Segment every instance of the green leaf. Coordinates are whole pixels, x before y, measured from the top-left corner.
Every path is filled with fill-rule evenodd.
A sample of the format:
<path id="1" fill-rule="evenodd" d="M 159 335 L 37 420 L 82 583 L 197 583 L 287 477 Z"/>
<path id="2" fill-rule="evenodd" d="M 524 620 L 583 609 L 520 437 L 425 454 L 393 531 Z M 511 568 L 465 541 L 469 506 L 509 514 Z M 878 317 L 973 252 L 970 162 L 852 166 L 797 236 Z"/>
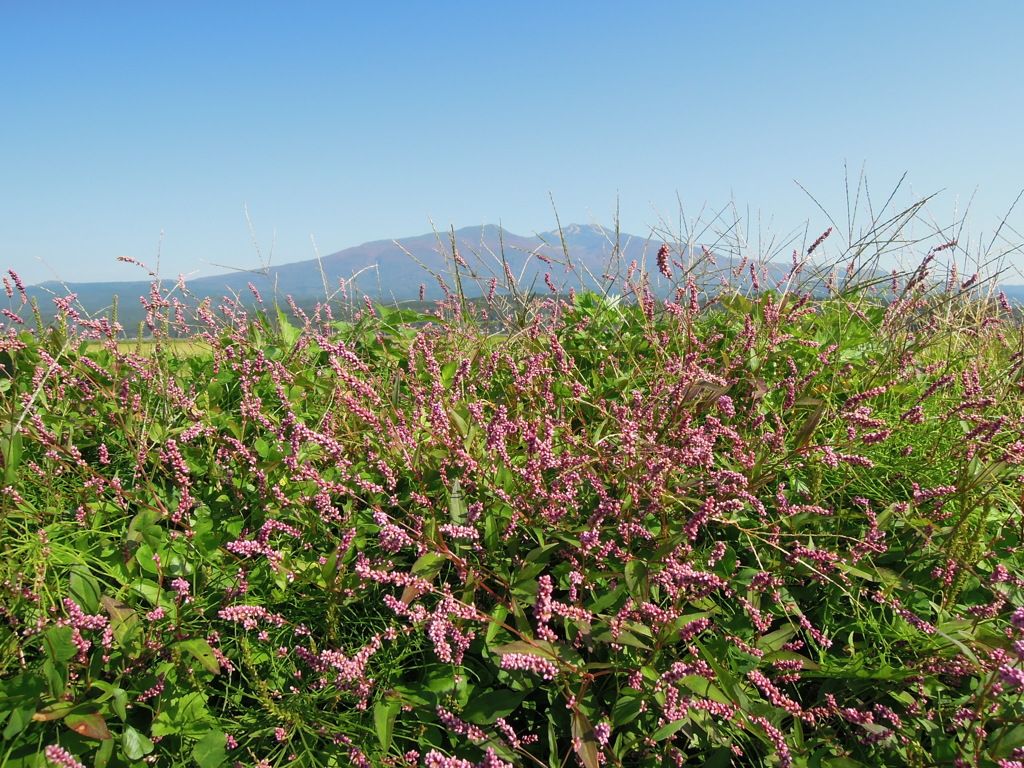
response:
<path id="1" fill-rule="evenodd" d="M 395 721 L 401 709 L 401 702 L 395 698 L 390 700 L 379 700 L 374 706 L 374 723 L 377 736 L 383 751 L 387 752 L 391 746 Z"/>
<path id="2" fill-rule="evenodd" d="M 456 676 L 451 666 L 442 664 L 433 664 L 426 669 L 424 673 L 424 686 L 426 690 L 435 693 L 443 693 L 455 689 L 457 685 Z"/>
<path id="3" fill-rule="evenodd" d="M 543 565 L 548 563 L 554 551 L 562 546 L 560 542 L 554 542 L 534 548 L 525 556 L 525 562 L 538 565 Z M 524 578 L 522 575 L 520 578 Z"/>
<path id="4" fill-rule="evenodd" d="M 450 494 L 449 506 L 451 523 L 460 526 L 465 524 L 468 517 L 468 509 L 459 479 L 455 478 L 452 483 L 452 488 Z"/>
<path id="5" fill-rule="evenodd" d="M 81 565 L 72 566 L 69 588 L 71 597 L 82 609 L 86 614 L 94 614 L 99 611 L 101 591 L 98 584 L 86 566 Z"/>
<path id="6" fill-rule="evenodd" d="M 414 563 L 411 570 L 412 575 L 428 580 L 432 579 L 440 573 L 446 558 L 439 554 L 435 553 L 426 553 L 418 558 Z"/>
<path id="7" fill-rule="evenodd" d="M 683 728 L 687 723 L 689 719 L 681 719 L 670 722 L 656 730 L 650 737 L 653 741 L 661 741 L 669 738 Z"/>
<path id="8" fill-rule="evenodd" d="M 631 593 L 635 594 L 646 595 L 648 591 L 648 567 L 642 560 L 634 559 L 626 563 L 624 571 L 627 588 Z"/>
<path id="9" fill-rule="evenodd" d="M 650 650 L 650 645 L 644 642 L 628 631 L 622 630 L 616 634 L 611 632 L 611 630 L 605 630 L 593 635 L 592 639 L 596 642 L 607 644 L 625 645 L 634 647 L 645 650 Z"/>
<path id="10" fill-rule="evenodd" d="M 220 665 L 218 660 L 214 654 L 211 646 L 205 639 L 199 638 L 194 638 L 178 643 L 178 647 L 188 653 L 200 663 L 205 669 L 214 674 L 219 674 L 220 670 Z"/>
<path id="11" fill-rule="evenodd" d="M 50 695 L 55 698 L 60 698 L 65 695 L 69 678 L 68 664 L 65 662 L 55 662 L 50 659 L 46 659 L 43 664 L 42 672 L 46 679 Z"/>
<path id="12" fill-rule="evenodd" d="M 93 768 L 105 768 L 109 763 L 114 751 L 115 739 L 109 739 L 101 742 L 99 747 L 96 751 L 93 763 Z"/>
<path id="13" fill-rule="evenodd" d="M 46 689 L 46 680 L 35 674 L 23 673 L 6 682 L 0 690 L 0 724 L 10 714 L 2 734 L 4 740 L 9 741 L 21 733 L 33 720 L 40 703 L 40 697 Z"/>
<path id="14" fill-rule="evenodd" d="M 631 691 L 627 691 L 617 699 L 612 710 L 612 717 L 616 728 L 620 728 L 637 718 L 647 702 L 647 696 L 643 693 Z"/>
<path id="15" fill-rule="evenodd" d="M 491 611 L 485 636 L 485 642 L 490 645 L 498 633 L 503 630 L 502 624 L 507 618 L 509 611 L 505 605 L 498 603 Z"/>
<path id="16" fill-rule="evenodd" d="M 102 695 L 95 699 L 91 700 L 92 705 L 99 704 L 111 700 L 111 706 L 122 722 L 127 721 L 127 713 L 128 693 L 123 689 L 113 684 L 98 680 L 92 681 L 92 688 L 96 688 L 104 692 Z"/>
<path id="17" fill-rule="evenodd" d="M 409 308 L 400 309 L 374 305 L 381 316 L 382 324 L 395 331 L 400 324 L 404 324 L 420 322 L 427 322 L 436 323 L 438 319 L 430 315 L 426 315 Z"/>
<path id="18" fill-rule="evenodd" d="M 793 451 L 801 451 L 808 445 L 815 431 L 825 414 L 827 409 L 827 404 L 822 402 L 807 418 L 802 426 L 795 434 L 794 446 Z"/>
<path id="19" fill-rule="evenodd" d="M 130 585 L 131 591 L 141 596 L 155 606 L 165 602 L 161 597 L 163 592 L 157 583 L 147 579 L 138 579 Z"/>
<path id="20" fill-rule="evenodd" d="M 260 437 L 253 442 L 253 446 L 258 456 L 262 459 L 266 459 L 270 452 L 270 445 L 266 439 Z"/>
<path id="21" fill-rule="evenodd" d="M 992 757 L 1001 758 L 1006 758 L 1017 748 L 1024 746 L 1024 724 L 1018 725 L 1007 731 L 1005 729 L 994 732 L 989 738 L 989 748 L 993 750 Z"/>
<path id="22" fill-rule="evenodd" d="M 529 691 L 514 691 L 507 689 L 497 689 L 473 697 L 461 713 L 461 718 L 466 721 L 478 725 L 487 725 L 493 723 L 499 718 L 504 718 L 516 710 L 527 695 Z"/>
<path id="23" fill-rule="evenodd" d="M 144 571 L 149 574 L 159 578 L 161 569 L 157 566 L 154 549 L 149 543 L 142 543 L 135 549 L 135 559 L 139 567 Z"/>
<path id="24" fill-rule="evenodd" d="M 427 581 L 432 581 L 440 572 L 446 560 L 442 555 L 428 552 L 417 559 L 414 563 L 411 570 L 411 574 Z M 415 585 L 408 585 L 403 591 L 401 601 L 408 605 L 420 594 L 421 590 Z"/>
<path id="25" fill-rule="evenodd" d="M 73 659 L 79 651 L 72 640 L 73 631 L 70 626 L 50 628 L 44 635 L 44 646 L 51 662 L 64 662 Z"/>
<path id="26" fill-rule="evenodd" d="M 295 343 L 301 334 L 301 330 L 291 324 L 290 320 L 280 307 L 276 307 L 279 331 L 281 336 L 281 340 L 290 348 L 294 347 Z"/>
<path id="27" fill-rule="evenodd" d="M 701 656 L 705 659 L 715 672 L 719 685 L 728 697 L 727 701 L 738 704 L 745 709 L 750 706 L 750 701 L 741 683 L 721 661 L 727 656 L 723 649 L 718 653 L 708 651 L 699 639 L 693 639 L 693 643 L 701 652 Z M 721 649 L 725 641 L 718 640 L 717 647 Z"/>
<path id="28" fill-rule="evenodd" d="M 590 594 L 595 597 L 594 601 L 587 606 L 588 610 L 596 614 L 601 613 L 613 605 L 619 600 L 625 597 L 626 589 L 624 585 L 620 584 L 612 591 L 605 589 L 595 589 Z"/>
<path id="29" fill-rule="evenodd" d="M 37 674 L 31 673 L 21 673 L 0 684 L 0 690 L 4 695 L 0 697 L 0 712 L 10 710 L 7 705 L 20 699 L 36 702 L 45 690 L 46 686 L 45 680 Z"/>
<path id="30" fill-rule="evenodd" d="M 443 385 L 446 389 L 450 387 L 454 379 L 455 374 L 458 368 L 458 362 L 453 361 L 441 366 L 441 380 Z"/>
<path id="31" fill-rule="evenodd" d="M 469 425 L 465 418 L 460 414 L 452 410 L 448 415 L 450 420 L 456 428 L 460 435 L 464 438 L 468 437 L 469 433 Z M 457 478 L 455 482 L 458 482 Z"/>
<path id="32" fill-rule="evenodd" d="M 706 678 L 696 675 L 692 675 L 681 678 L 680 682 L 688 688 L 704 698 L 709 699 L 718 703 L 728 705 L 732 703 L 730 699 L 717 687 Z"/>
<path id="33" fill-rule="evenodd" d="M 7 723 L 1 735 L 5 741 L 9 741 L 13 739 L 25 730 L 32 721 L 36 708 L 33 703 L 27 703 L 19 706 L 11 712 Z"/>
<path id="34" fill-rule="evenodd" d="M 80 735 L 90 739 L 99 740 L 111 739 L 112 735 L 107 726 L 103 717 L 98 712 L 88 714 L 69 714 L 64 720 L 65 724 L 72 730 Z"/>
<path id="35" fill-rule="evenodd" d="M 223 732 L 216 730 L 210 730 L 193 746 L 192 757 L 201 768 L 218 768 L 227 761 L 227 745 L 226 736 Z"/>
<path id="36" fill-rule="evenodd" d="M 495 654 L 502 655 L 514 653 L 535 655 L 550 660 L 558 660 L 558 655 L 551 643 L 540 642 L 536 643 L 532 643 L 525 641 L 513 641 L 513 642 L 491 649 Z"/>
<path id="37" fill-rule="evenodd" d="M 126 650 L 131 658 L 135 658 L 138 652 L 137 646 L 134 642 L 139 630 L 139 620 L 135 611 L 125 603 L 107 596 L 103 596 L 101 601 L 105 610 L 109 616 L 111 629 L 115 639 L 122 648 Z"/>
<path id="38" fill-rule="evenodd" d="M 589 720 L 581 710 L 575 709 L 572 713 L 572 735 L 580 761 L 584 764 L 585 768 L 599 768 L 600 764 L 598 746 L 593 733 L 593 728 Z"/>
<path id="39" fill-rule="evenodd" d="M 126 726 L 122 738 L 122 749 L 126 757 L 130 760 L 139 760 L 146 755 L 150 754 L 154 749 L 154 744 L 149 738 L 130 726 Z"/>
<path id="40" fill-rule="evenodd" d="M 4 436 L 2 449 L 2 454 L 4 466 L 4 482 L 5 486 L 11 486 L 15 485 L 18 479 L 18 469 L 20 465 L 22 456 L 22 436 L 20 432 L 14 431 L 12 434 L 5 429 L 6 434 Z"/>
<path id="41" fill-rule="evenodd" d="M 208 730 L 208 724 L 210 715 L 206 705 L 206 698 L 201 692 L 194 692 L 171 700 L 164 709 L 157 714 L 153 721 L 151 732 L 153 736 L 164 736 L 177 733 L 182 733 L 186 735 L 196 734 Z"/>
<path id="42" fill-rule="evenodd" d="M 126 536 L 128 543 L 139 544 L 145 541 L 152 547 L 158 546 L 162 537 L 162 530 L 157 523 L 163 517 L 157 509 L 144 509 L 132 518 Z"/>
<path id="43" fill-rule="evenodd" d="M 757 643 L 758 648 L 765 651 L 777 651 L 796 633 L 796 629 L 792 624 L 788 624 L 783 627 L 762 637 Z"/>
<path id="44" fill-rule="evenodd" d="M 43 707 L 33 714 L 32 720 L 43 722 L 61 719 L 70 713 L 76 706 L 75 702 L 61 701 Z"/>

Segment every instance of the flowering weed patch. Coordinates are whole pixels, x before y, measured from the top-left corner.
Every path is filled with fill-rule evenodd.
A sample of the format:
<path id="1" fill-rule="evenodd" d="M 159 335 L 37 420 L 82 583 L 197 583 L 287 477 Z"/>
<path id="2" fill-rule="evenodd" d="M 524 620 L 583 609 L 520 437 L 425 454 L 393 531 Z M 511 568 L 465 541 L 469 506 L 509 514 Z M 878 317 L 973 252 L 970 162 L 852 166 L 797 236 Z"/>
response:
<path id="1" fill-rule="evenodd" d="M 1007 306 L 948 293 L 938 302 L 912 277 L 883 294 L 848 289 L 823 298 L 787 291 L 707 296 L 685 277 L 669 300 L 656 300 L 638 275 L 629 301 L 591 293 L 549 299 L 499 334 L 474 321 L 464 301 L 446 301 L 432 315 L 370 306 L 350 322 L 293 314 L 169 306 L 151 296 L 158 342 L 141 353 L 117 341 L 116 325 L 82 321 L 65 301 L 57 325 L 25 331 L 16 290 L 0 344 L 1 489 L 0 761 L 9 766 L 563 766 L 1017 766 L 1024 762 L 1024 628 L 1022 335 Z M 179 355 L 161 335 L 188 313 L 196 353 Z M 657 256 L 663 277 L 681 268 L 666 246 Z"/>

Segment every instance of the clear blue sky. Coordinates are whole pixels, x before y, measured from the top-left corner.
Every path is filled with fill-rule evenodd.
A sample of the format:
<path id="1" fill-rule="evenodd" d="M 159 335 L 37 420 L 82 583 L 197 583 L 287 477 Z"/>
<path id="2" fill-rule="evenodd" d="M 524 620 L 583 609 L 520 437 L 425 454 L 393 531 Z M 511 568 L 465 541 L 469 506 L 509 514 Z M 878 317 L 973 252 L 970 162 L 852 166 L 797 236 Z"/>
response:
<path id="1" fill-rule="evenodd" d="M 990 235 L 1024 186 L 1024 46 L 1024 3 L 1016 2 L 708 2 L 296 2 L 0 2 L 0 268 L 15 268 L 28 283 L 52 278 L 51 269 L 67 281 L 142 279 L 143 272 L 115 261 L 121 255 L 153 263 L 160 248 L 162 276 L 221 273 L 202 260 L 242 267 L 259 263 L 245 216 L 246 207 L 263 255 L 278 263 L 314 258 L 314 238 L 322 255 L 373 239 L 404 237 L 440 229 L 498 222 L 519 235 L 554 229 L 553 197 L 562 222 L 612 222 L 618 200 L 622 230 L 644 236 L 664 218 L 690 217 L 737 202 L 753 242 L 763 232 L 821 231 L 829 222 L 795 182 L 805 185 L 840 222 L 846 222 L 844 163 L 855 180 L 863 164 L 877 206 L 907 172 L 899 203 L 939 192 L 929 210 L 939 225 L 950 225 L 971 199 L 970 236 Z M 1024 205 L 1007 222 L 1024 234 Z"/>

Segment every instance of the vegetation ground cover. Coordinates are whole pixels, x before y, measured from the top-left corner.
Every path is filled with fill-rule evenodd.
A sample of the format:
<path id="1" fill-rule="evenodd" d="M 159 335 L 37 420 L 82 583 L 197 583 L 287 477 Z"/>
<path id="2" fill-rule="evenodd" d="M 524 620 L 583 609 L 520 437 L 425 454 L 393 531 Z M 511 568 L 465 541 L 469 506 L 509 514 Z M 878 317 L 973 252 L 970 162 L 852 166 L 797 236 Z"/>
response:
<path id="1" fill-rule="evenodd" d="M 1024 333 L 1007 301 L 973 292 L 978 277 L 933 271 L 946 242 L 925 250 L 919 269 L 811 295 L 796 280 L 752 293 L 703 294 L 679 248 L 661 246 L 650 274 L 635 264 L 616 294 L 488 295 L 486 323 L 458 292 L 429 313 L 367 305 L 351 316 L 223 307 L 152 306 L 150 344 L 126 345 L 113 319 L 84 319 L 65 298 L 56 319 L 27 331 L 17 276 L 5 280 L 11 300 L 0 340 L 0 547 L 0 763 L 11 766 L 559 766 L 1020 766 L 1024 760 L 1024 529 Z M 669 299 L 655 299 L 651 279 L 676 281 Z M 819 242 L 794 255 L 793 279 Z"/>

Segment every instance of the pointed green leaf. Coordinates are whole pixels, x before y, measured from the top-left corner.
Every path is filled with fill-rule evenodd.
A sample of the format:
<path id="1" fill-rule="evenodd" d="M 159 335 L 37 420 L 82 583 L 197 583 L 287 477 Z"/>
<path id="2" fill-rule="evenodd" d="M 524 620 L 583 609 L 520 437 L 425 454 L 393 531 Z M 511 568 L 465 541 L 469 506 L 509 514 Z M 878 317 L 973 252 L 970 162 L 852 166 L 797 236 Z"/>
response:
<path id="1" fill-rule="evenodd" d="M 461 718 L 466 721 L 478 725 L 487 725 L 493 723 L 499 718 L 504 718 L 517 709 L 529 691 L 514 691 L 506 689 L 496 689 L 474 697 L 461 713 Z"/>
<path id="2" fill-rule="evenodd" d="M 401 709 L 401 703 L 398 699 L 385 700 L 381 699 L 374 706 L 374 721 L 377 737 L 383 751 L 387 752 L 391 746 L 395 721 Z"/>
<path id="3" fill-rule="evenodd" d="M 226 736 L 223 732 L 216 730 L 211 730 L 196 743 L 192 751 L 192 756 L 200 768 L 218 768 L 227 761 L 227 745 Z"/>
<path id="4" fill-rule="evenodd" d="M 98 712 L 89 714 L 69 714 L 64 720 L 65 724 L 72 730 L 85 737 L 96 740 L 104 740 L 111 739 L 112 735 L 107 726 L 103 717 Z"/>
<path id="5" fill-rule="evenodd" d="M 154 749 L 154 744 L 149 738 L 130 726 L 126 726 L 122 738 L 122 748 L 126 757 L 131 760 L 138 760 L 151 753 Z"/>
<path id="6" fill-rule="evenodd" d="M 468 509 L 459 479 L 457 478 L 453 480 L 449 503 L 451 523 L 455 525 L 464 525 L 468 517 Z"/>
<path id="7" fill-rule="evenodd" d="M 13 435 L 5 435 L 3 450 L 4 473 L 5 485 L 14 485 L 18 478 L 18 470 L 21 463 L 22 453 L 22 436 L 20 432 L 14 432 Z"/>
<path id="8" fill-rule="evenodd" d="M 69 677 L 68 666 L 67 662 L 55 662 L 48 657 L 43 664 L 42 672 L 46 679 L 50 695 L 55 698 L 59 698 L 65 695 Z"/>
<path id="9" fill-rule="evenodd" d="M 650 737 L 653 741 L 661 741 L 669 738 L 683 728 L 687 723 L 688 719 L 679 719 L 671 722 L 657 729 Z"/>
<path id="10" fill-rule="evenodd" d="M 537 644 L 524 641 L 513 641 L 513 642 L 491 649 L 494 653 L 500 656 L 512 653 L 535 655 L 550 660 L 554 660 L 558 658 L 557 653 L 542 648 Z"/>
<path id="11" fill-rule="evenodd" d="M 594 737 L 593 728 L 589 720 L 581 710 L 577 709 L 572 712 L 572 735 L 576 751 L 585 768 L 599 768 L 600 764 L 598 746 Z"/>
<path id="12" fill-rule="evenodd" d="M 99 747 L 96 751 L 93 763 L 93 768 L 105 768 L 110 762 L 114 750 L 115 740 L 109 739 L 101 742 Z"/>
<path id="13" fill-rule="evenodd" d="M 290 348 L 294 347 L 295 343 L 301 334 L 301 330 L 292 325 L 289 318 L 280 307 L 276 307 L 279 331 L 283 342 Z"/>
<path id="14" fill-rule="evenodd" d="M 428 580 L 431 580 L 439 574 L 445 561 L 444 557 L 436 553 L 426 553 L 418 558 L 414 563 L 411 570 L 412 575 Z"/>
<path id="15" fill-rule="evenodd" d="M 76 706 L 74 702 L 61 701 L 48 705 L 40 709 L 32 716 L 32 720 L 42 722 L 58 720 L 69 714 Z"/>
<path id="16" fill-rule="evenodd" d="M 418 558 L 414 563 L 411 570 L 411 574 L 430 582 L 440 573 L 445 561 L 444 557 L 435 553 L 426 553 Z M 422 590 L 417 585 L 408 585 L 403 591 L 401 601 L 408 605 L 419 596 Z"/>
<path id="17" fill-rule="evenodd" d="M 23 704 L 11 712 L 6 725 L 1 735 L 5 741 L 11 741 L 23 731 L 32 723 L 35 707 L 31 704 Z"/>
<path id="18" fill-rule="evenodd" d="M 648 569 L 646 564 L 642 560 L 634 559 L 626 563 L 625 568 L 625 579 L 628 590 L 634 594 L 646 594 L 648 587 Z"/>
<path id="19" fill-rule="evenodd" d="M 796 628 L 790 624 L 787 625 L 762 637 L 756 644 L 759 649 L 766 651 L 778 651 L 796 632 Z"/>
<path id="20" fill-rule="evenodd" d="M 220 670 L 220 664 L 210 645 L 205 639 L 199 638 L 188 639 L 177 644 L 182 650 L 188 653 L 200 663 L 205 669 L 214 674 L 219 674 Z"/>
<path id="21" fill-rule="evenodd" d="M 805 448 L 809 443 L 814 432 L 824 416 L 827 409 L 827 404 L 822 401 L 808 417 L 795 436 L 794 450 L 799 451 Z"/>
<path id="22" fill-rule="evenodd" d="M 54 662 L 63 662 L 74 658 L 79 651 L 72 640 L 73 631 L 70 626 L 50 628 L 44 635 L 44 645 L 49 658 Z"/>
<path id="23" fill-rule="evenodd" d="M 130 606 L 118 600 L 104 595 L 101 599 L 104 609 L 110 617 L 110 624 L 115 640 L 131 655 L 131 650 L 135 647 L 133 641 L 138 631 L 139 621 L 137 614 Z"/>
<path id="24" fill-rule="evenodd" d="M 71 597 L 82 609 L 86 614 L 94 614 L 99 611 L 101 590 L 98 584 L 86 566 L 74 565 L 71 570 L 69 588 Z"/>

